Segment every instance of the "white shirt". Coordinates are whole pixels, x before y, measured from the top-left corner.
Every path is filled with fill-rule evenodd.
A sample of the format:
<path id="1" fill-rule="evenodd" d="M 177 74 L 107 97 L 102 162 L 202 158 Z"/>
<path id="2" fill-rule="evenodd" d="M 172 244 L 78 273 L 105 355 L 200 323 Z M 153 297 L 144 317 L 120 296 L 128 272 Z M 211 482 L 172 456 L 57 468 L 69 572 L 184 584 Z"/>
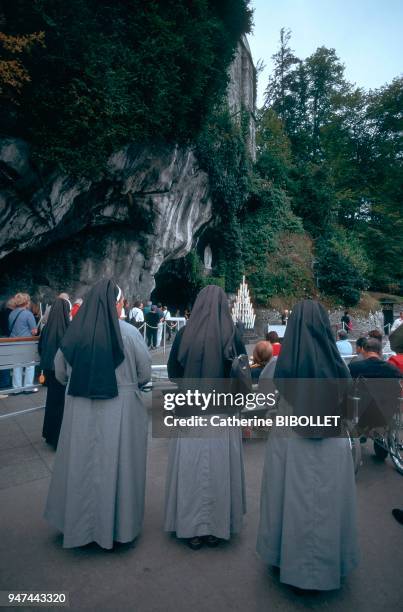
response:
<path id="1" fill-rule="evenodd" d="M 133 320 L 136 322 L 144 322 L 144 315 L 143 310 L 137 307 L 133 307 L 130 311 L 129 316 L 129 321 Z"/>
<path id="2" fill-rule="evenodd" d="M 165 310 L 163 311 L 164 319 L 166 320 L 170 320 L 171 318 L 171 314 L 169 310 Z"/>
<path id="3" fill-rule="evenodd" d="M 396 319 L 393 324 L 390 331 L 392 332 L 394 331 L 403 324 L 403 319 L 401 319 L 400 317 Z"/>

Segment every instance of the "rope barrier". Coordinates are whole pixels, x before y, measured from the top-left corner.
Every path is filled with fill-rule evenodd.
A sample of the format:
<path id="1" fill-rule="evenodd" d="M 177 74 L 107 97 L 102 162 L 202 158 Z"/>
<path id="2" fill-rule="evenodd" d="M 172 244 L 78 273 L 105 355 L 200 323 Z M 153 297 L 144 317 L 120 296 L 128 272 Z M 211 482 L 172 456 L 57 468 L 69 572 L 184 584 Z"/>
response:
<path id="1" fill-rule="evenodd" d="M 145 326 L 152 329 L 156 329 L 160 328 L 157 326 L 153 326 L 145 322 L 143 322 L 140 327 L 138 327 L 136 326 L 138 330 L 140 330 L 144 328 Z M 173 329 L 178 326 L 178 322 L 170 323 L 168 321 L 162 322 L 171 329 Z"/>
<path id="2" fill-rule="evenodd" d="M 157 345 L 153 348 L 159 348 L 163 339 L 163 352 L 166 353 L 166 330 L 168 329 L 170 333 L 177 328 L 179 329 L 179 321 L 163 320 L 156 326 L 149 324 L 145 321 L 141 322 L 132 321 L 131 324 L 133 324 L 137 329 L 143 333 L 144 340 L 146 340 L 147 334 L 147 329 L 156 330 L 158 333 L 161 329 L 161 337 L 158 339 L 159 333 L 157 339 Z"/>

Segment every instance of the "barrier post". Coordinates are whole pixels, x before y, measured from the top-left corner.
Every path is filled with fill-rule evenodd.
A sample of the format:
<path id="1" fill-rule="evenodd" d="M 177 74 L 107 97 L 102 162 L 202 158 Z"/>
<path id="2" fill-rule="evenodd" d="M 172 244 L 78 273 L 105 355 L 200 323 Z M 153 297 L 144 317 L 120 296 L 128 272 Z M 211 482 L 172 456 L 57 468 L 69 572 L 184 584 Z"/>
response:
<path id="1" fill-rule="evenodd" d="M 166 349 L 166 327 L 167 323 L 164 319 L 163 328 L 163 352 L 165 355 Z"/>

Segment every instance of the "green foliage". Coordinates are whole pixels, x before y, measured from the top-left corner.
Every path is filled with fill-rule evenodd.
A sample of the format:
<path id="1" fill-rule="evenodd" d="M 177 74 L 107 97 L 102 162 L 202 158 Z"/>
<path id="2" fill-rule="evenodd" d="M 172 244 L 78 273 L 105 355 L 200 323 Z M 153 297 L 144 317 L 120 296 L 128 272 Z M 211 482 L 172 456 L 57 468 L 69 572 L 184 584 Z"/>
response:
<path id="1" fill-rule="evenodd" d="M 403 78 L 395 78 L 391 84 L 371 92 L 355 88 L 345 80 L 344 68 L 333 49 L 319 48 L 309 57 L 302 61 L 295 57 L 289 45 L 290 33 L 282 30 L 279 51 L 273 56 L 274 70 L 268 84 L 266 104 L 260 113 L 258 129 L 258 169 L 262 177 L 285 190 L 293 211 L 302 221 L 305 229 L 314 240 L 319 271 L 322 277 L 321 289 L 346 300 L 350 304 L 359 299 L 359 291 L 368 283 L 372 289 L 398 292 L 403 284 L 403 219 L 401 213 L 402 189 Z M 349 269 L 348 279 L 343 279 L 342 269 Z"/>
<path id="2" fill-rule="evenodd" d="M 220 287 L 225 290 L 226 283 L 225 278 L 226 277 L 211 276 L 204 276 L 201 281 L 201 288 L 205 287 L 209 285 L 216 285 Z"/>
<path id="3" fill-rule="evenodd" d="M 214 248 L 216 262 L 216 274 L 221 277 L 225 277 L 225 287 L 227 291 L 235 291 L 240 281 L 243 269 L 242 256 L 242 237 L 239 219 L 246 202 L 250 187 L 251 169 L 251 163 L 246 144 L 249 120 L 246 114 L 241 115 L 240 121 L 233 120 L 227 108 L 224 106 L 216 110 L 214 114 L 199 136 L 197 143 L 196 153 L 201 166 L 209 175 L 210 186 L 215 218 L 215 230 L 211 233 L 215 235 Z"/>
<path id="4" fill-rule="evenodd" d="M 272 109 L 268 109 L 259 115 L 258 120 L 258 127 L 256 137 L 256 145 L 258 154 L 256 167 L 259 174 L 270 178 L 272 182 L 283 187 L 287 187 L 289 174 L 292 167 L 292 153 L 290 141 L 285 131 L 283 123 L 277 114 Z"/>
<path id="5" fill-rule="evenodd" d="M 329 169 L 326 165 L 309 162 L 304 163 L 300 162 L 290 169 L 289 180 L 289 194 L 292 199 L 292 208 L 296 215 L 300 217 L 306 230 L 314 237 L 318 236 L 325 231 L 334 222 L 337 217 L 338 202 L 336 196 Z"/>
<path id="6" fill-rule="evenodd" d="M 242 221 L 243 253 L 245 272 L 252 289 L 254 298 L 258 304 L 266 304 L 270 298 L 276 295 L 285 295 L 302 296 L 312 292 L 311 256 L 309 246 L 304 239 L 303 229 L 300 220 L 292 213 L 290 201 L 284 191 L 257 177 L 254 182 L 248 208 L 245 212 Z"/>
<path id="7" fill-rule="evenodd" d="M 293 80 L 293 71 L 295 66 L 299 61 L 289 46 L 291 35 L 291 31 L 282 27 L 280 31 L 279 50 L 272 56 L 273 64 L 273 71 L 268 83 L 266 90 L 266 105 L 273 109 L 286 126 L 289 118 L 289 112 L 293 105 L 293 98 L 291 91 Z"/>
<path id="8" fill-rule="evenodd" d="M 337 297 L 347 306 L 355 305 L 359 300 L 361 291 L 367 287 L 365 278 L 368 268 L 365 254 L 358 240 L 343 229 L 334 227 L 331 235 L 318 239 L 316 245 L 316 253 L 317 257 L 316 268 L 317 281 L 320 289 L 323 293 L 329 294 Z"/>
<path id="9" fill-rule="evenodd" d="M 15 0 L 4 7 L 5 29 L 7 34 L 44 31 L 46 48 L 34 48 L 25 63 L 32 80 L 24 88 L 17 105 L 10 103 L 3 106 L 1 114 L 1 129 L 5 134 L 11 130 L 32 143 L 37 160 L 43 163 L 57 163 L 62 169 L 80 174 L 93 172 L 101 168 L 109 154 L 122 144 L 163 139 L 176 142 L 193 140 L 214 106 L 224 93 L 228 78 L 227 70 L 240 35 L 250 29 L 251 13 L 246 0 L 195 0 L 190 3 L 185 0 L 133 0 L 129 2 L 121 0 L 39 0 L 32 2 Z"/>

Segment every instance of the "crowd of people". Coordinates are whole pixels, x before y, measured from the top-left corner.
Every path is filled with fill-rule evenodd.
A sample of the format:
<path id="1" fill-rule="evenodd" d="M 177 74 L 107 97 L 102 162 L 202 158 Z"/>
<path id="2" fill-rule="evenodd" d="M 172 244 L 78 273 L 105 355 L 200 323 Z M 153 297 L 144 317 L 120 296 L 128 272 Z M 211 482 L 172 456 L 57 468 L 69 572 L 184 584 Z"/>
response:
<path id="1" fill-rule="evenodd" d="M 45 510 L 46 520 L 63 534 L 63 546 L 69 548 L 95 542 L 106 549 L 135 540 L 141 532 L 143 522 L 147 456 L 148 418 L 141 391 L 151 378 L 150 348 L 158 345 L 158 325 L 171 319 L 167 308 L 159 305 L 126 302 L 120 288 L 111 280 L 101 280 L 88 292 L 73 315 L 68 295 L 60 294 L 48 313 L 39 344 L 41 365 L 48 389 L 43 430 L 44 438 L 57 449 Z M 262 480 L 257 552 L 265 563 L 278 567 L 280 581 L 304 590 L 328 590 L 340 588 L 341 580 L 358 564 L 356 497 L 353 462 L 348 439 L 341 435 L 329 435 L 312 426 L 303 435 L 298 427 L 286 433 L 275 425 L 267 439 Z M 274 331 L 255 345 L 250 370 L 252 381 L 260 384 L 272 379 L 280 392 L 279 413 L 286 415 L 291 408 L 301 417 L 342 416 L 346 386 L 352 377 L 402 378 L 403 325 L 397 326 L 390 339 L 398 361 L 389 364 L 382 359 L 382 344 L 372 335 L 356 345 L 359 358 L 347 367 L 334 338 L 326 309 L 315 300 L 302 300 L 289 315 L 282 343 Z M 241 428 L 226 426 L 217 437 L 210 426 L 196 432 L 193 427 L 170 439 L 166 484 L 164 528 L 196 550 L 205 545 L 213 548 L 241 531 L 246 507 L 245 480 Z M 241 336 L 232 319 L 226 294 L 219 286 L 208 285 L 198 295 L 186 325 L 176 332 L 168 362 L 168 377 L 184 388 L 191 381 L 231 378 L 236 360 L 247 352 Z M 7 320 L 12 334 L 37 333 L 37 323 L 29 308 L 29 295 L 17 294 Z M 312 394 L 297 382 L 329 380 L 332 389 Z M 139 328 L 148 320 L 151 331 L 146 343 Z M 287 380 L 297 381 L 296 385 L 287 385 Z"/>
<path id="2" fill-rule="evenodd" d="M 395 322 L 394 328 L 387 340 L 384 348 L 383 345 L 383 335 L 380 330 L 374 329 L 368 332 L 367 336 L 361 336 L 356 339 L 355 344 L 355 354 L 352 343 L 348 338 L 346 331 L 342 329 L 338 331 L 336 345 L 341 355 L 350 358 L 348 366 L 354 370 L 361 371 L 364 376 L 368 367 L 368 354 L 372 353 L 372 360 L 376 353 L 378 361 L 385 362 L 382 358 L 385 352 L 388 358 L 385 366 L 379 364 L 377 369 L 382 369 L 386 372 L 390 370 L 387 364 L 394 366 L 402 372 L 403 370 L 403 356 L 399 350 L 396 350 L 396 338 L 402 334 L 403 326 L 400 328 L 400 320 L 403 324 L 403 312 Z M 367 361 L 365 365 L 358 366 L 358 370 L 356 364 L 363 361 Z"/>
<path id="3" fill-rule="evenodd" d="M 145 303 L 139 300 L 135 300 L 131 304 L 125 299 L 120 318 L 133 325 L 140 330 L 145 327 L 146 332 L 145 335 L 148 347 L 152 350 L 160 347 L 165 329 L 166 340 L 170 341 L 172 337 L 172 333 L 176 332 L 177 326 L 176 321 L 172 321 L 172 315 L 167 306 L 160 303 L 155 304 L 150 300 Z M 175 314 L 175 319 L 180 316 L 179 310 Z M 185 319 L 188 315 L 189 311 L 185 311 Z"/>
<path id="4" fill-rule="evenodd" d="M 42 314 L 39 306 L 31 301 L 31 296 L 27 293 L 17 293 L 3 304 L 0 310 L 0 337 L 7 338 L 27 338 L 39 336 L 40 340 L 39 346 L 41 346 L 43 339 L 43 332 L 51 312 L 50 306 L 47 306 L 44 313 Z M 0 370 L 0 388 L 7 388 L 13 386 L 15 396 L 21 393 L 28 394 L 38 392 L 38 388 L 34 386 L 35 365 L 24 367 L 14 367 L 12 371 L 8 370 Z M 68 294 L 64 292 L 59 295 L 59 299 L 63 299 L 68 307 L 68 319 L 71 320 L 77 313 L 83 300 L 79 297 L 72 305 Z"/>

